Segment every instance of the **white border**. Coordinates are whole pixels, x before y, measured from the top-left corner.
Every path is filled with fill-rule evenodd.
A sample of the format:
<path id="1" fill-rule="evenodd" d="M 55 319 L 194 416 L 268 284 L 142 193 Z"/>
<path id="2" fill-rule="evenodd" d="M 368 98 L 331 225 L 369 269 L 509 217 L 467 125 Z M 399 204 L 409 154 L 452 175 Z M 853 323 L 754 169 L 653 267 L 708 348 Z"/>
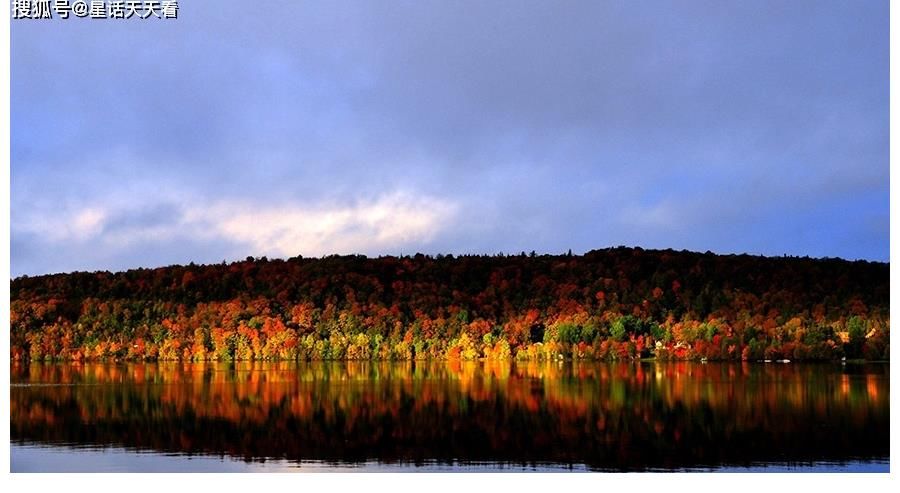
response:
<path id="1" fill-rule="evenodd" d="M 207 491 L 249 491 L 308 488 L 326 493 L 341 491 L 396 491 L 400 490 L 437 491 L 457 491 L 461 488 L 500 491 L 558 491 L 562 489 L 609 490 L 624 488 L 662 492 L 722 489 L 729 491 L 759 491 L 766 488 L 775 491 L 857 491 L 863 493 L 896 490 L 896 464 L 890 474 L 700 474 L 696 473 L 656 474 L 576 474 L 560 473 L 532 474 L 436 473 L 432 474 L 398 473 L 341 473 L 301 475 L 265 474 L 9 474 L 9 445 L 0 449 L 6 469 L 5 491 L 63 491 L 116 492 L 130 491 L 158 493 L 160 489 Z M 7 76 L 2 78 L 3 90 L 2 150 L 3 176 L 0 185 L 3 194 L 2 233 L 0 261 L 4 278 L 10 280 L 10 98 L 10 12 L 7 3 L 2 9 L 0 47 Z M 2 421 L 3 439 L 9 444 L 9 284 L 5 280 L 2 284 L 2 325 L 4 334 L 0 348 L 7 362 L 0 372 L 3 382 L 2 406 L 4 417 Z M 893 265 L 898 258 L 897 225 L 898 214 L 896 162 L 891 154 L 891 318 L 895 319 L 897 272 Z M 891 390 L 891 458 L 897 458 L 897 418 L 898 409 L 896 389 Z M 897 94 L 896 73 L 900 37 L 891 28 L 891 93 Z M 891 97 L 891 143 L 898 142 L 898 105 Z M 891 8 L 891 27 L 898 26 L 898 9 Z M 891 368 L 892 381 L 897 379 L 896 368 Z"/>

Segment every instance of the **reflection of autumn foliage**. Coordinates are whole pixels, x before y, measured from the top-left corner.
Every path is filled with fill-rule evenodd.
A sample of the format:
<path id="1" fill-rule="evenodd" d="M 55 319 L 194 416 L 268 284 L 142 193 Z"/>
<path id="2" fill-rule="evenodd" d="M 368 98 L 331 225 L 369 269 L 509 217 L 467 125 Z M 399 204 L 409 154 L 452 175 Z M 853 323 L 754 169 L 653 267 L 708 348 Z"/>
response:
<path id="1" fill-rule="evenodd" d="M 49 443 L 108 444 L 181 453 L 224 454 L 251 459 L 274 457 L 296 460 L 359 461 L 474 461 L 583 463 L 602 469 L 640 469 L 747 463 L 766 460 L 803 461 L 887 457 L 889 415 L 887 366 L 849 367 L 789 365 L 665 363 L 607 364 L 451 360 L 444 363 L 409 362 L 281 363 L 206 363 L 13 365 L 11 397 L 11 439 Z"/>
<path id="2" fill-rule="evenodd" d="M 583 256 L 423 256 L 368 259 L 358 256 L 279 260 L 260 259 L 221 265 L 172 267 L 116 273 L 77 273 L 14 279 L 11 285 L 11 355 L 14 360 L 177 360 L 181 361 L 503 359 L 532 360 L 585 359 L 626 360 L 652 356 L 668 360 L 826 360 L 848 358 L 887 359 L 889 355 L 888 264 L 827 259 L 768 258 L 620 248 L 590 252 Z"/>

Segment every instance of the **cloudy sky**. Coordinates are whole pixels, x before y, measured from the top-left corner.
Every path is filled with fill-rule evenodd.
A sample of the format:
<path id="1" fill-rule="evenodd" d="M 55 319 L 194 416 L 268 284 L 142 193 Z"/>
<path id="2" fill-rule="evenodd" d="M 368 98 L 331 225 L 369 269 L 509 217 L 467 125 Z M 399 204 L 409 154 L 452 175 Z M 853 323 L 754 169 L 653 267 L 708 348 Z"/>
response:
<path id="1" fill-rule="evenodd" d="M 332 253 L 397 254 L 423 253 L 574 252 L 619 245 L 773 255 L 889 259 L 889 6 L 887 1 L 406 1 L 181 1 L 178 20 L 13 20 L 11 30 L 11 265 L 12 275 L 228 261 L 252 256 L 318 256 Z"/>

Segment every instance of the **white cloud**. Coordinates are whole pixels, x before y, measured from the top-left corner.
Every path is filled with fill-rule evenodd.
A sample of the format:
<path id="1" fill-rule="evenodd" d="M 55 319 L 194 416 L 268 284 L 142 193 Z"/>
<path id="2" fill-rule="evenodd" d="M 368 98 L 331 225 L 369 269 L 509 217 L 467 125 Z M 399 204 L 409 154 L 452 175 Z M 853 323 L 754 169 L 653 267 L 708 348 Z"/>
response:
<path id="1" fill-rule="evenodd" d="M 89 239 L 101 233 L 108 217 L 108 213 L 104 208 L 94 206 L 76 209 L 72 211 L 49 214 L 31 214 L 24 220 L 13 224 L 11 229 L 15 232 L 31 233 L 49 241 L 80 241 Z"/>
<path id="2" fill-rule="evenodd" d="M 388 253 L 398 248 L 417 248 L 429 242 L 452 222 L 458 209 L 456 205 L 445 200 L 403 192 L 395 192 L 371 200 L 354 203 L 260 205 L 250 201 L 223 201 L 212 204 L 184 203 L 171 208 L 171 216 L 145 223 L 140 221 L 121 223 L 115 219 L 136 215 L 133 207 L 88 206 L 56 214 L 32 214 L 30 220 L 19 223 L 14 229 L 18 232 L 32 233 L 54 243 L 78 242 L 89 244 L 100 250 L 115 251 L 149 242 L 170 242 L 182 239 L 218 242 L 231 246 L 235 256 L 252 255 L 291 256 L 297 255 L 312 256 L 358 253 Z"/>
<path id="3" fill-rule="evenodd" d="M 404 193 L 395 193 L 373 200 L 352 205 L 259 207 L 251 205 L 220 204 L 211 208 L 197 208 L 188 213 L 189 223 L 206 225 L 209 233 L 239 244 L 249 245 L 252 251 L 259 254 L 289 256 L 297 255 L 316 256 L 337 253 L 363 253 L 383 252 L 406 245 L 418 245 L 429 241 L 442 230 L 455 214 L 457 206 L 431 197 L 419 197 Z"/>

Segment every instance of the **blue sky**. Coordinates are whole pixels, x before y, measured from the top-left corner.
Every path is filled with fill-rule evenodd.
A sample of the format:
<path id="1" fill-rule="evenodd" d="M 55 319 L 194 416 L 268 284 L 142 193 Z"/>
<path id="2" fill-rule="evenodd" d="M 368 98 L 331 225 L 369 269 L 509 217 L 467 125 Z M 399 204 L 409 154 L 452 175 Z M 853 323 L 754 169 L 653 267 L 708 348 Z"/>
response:
<path id="1" fill-rule="evenodd" d="M 332 253 L 397 254 L 415 253 L 578 252 L 619 245 L 736 253 L 889 259 L 889 4 L 883 1 L 696 1 L 674 2 L 566 1 L 340 1 L 182 2 L 178 20 L 13 20 L 11 27 L 11 269 L 13 275 L 228 261 L 252 256 L 318 256 Z"/>

